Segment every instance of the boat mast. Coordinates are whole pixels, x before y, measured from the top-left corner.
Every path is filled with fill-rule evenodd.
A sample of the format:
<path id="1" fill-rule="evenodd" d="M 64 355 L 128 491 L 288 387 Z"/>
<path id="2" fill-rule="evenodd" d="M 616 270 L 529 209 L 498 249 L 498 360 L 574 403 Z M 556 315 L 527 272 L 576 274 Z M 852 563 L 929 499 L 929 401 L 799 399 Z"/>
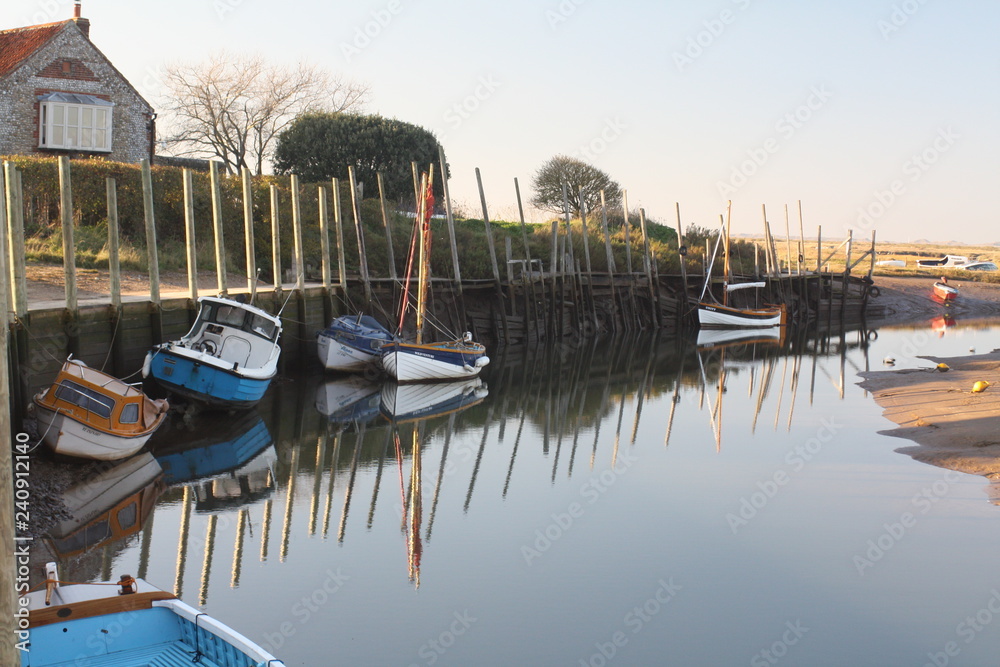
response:
<path id="1" fill-rule="evenodd" d="M 724 248 L 724 269 L 723 292 L 723 298 L 722 302 L 724 306 L 728 306 L 728 290 L 730 275 L 730 239 L 731 217 L 731 199 L 727 203 L 727 208 L 725 225 Z"/>
<path id="2" fill-rule="evenodd" d="M 421 197 L 419 213 L 420 219 L 419 224 L 420 238 L 418 286 L 416 326 L 416 341 L 418 345 L 423 343 L 423 335 L 426 301 L 430 278 L 430 245 L 431 241 L 430 218 L 433 212 L 434 201 L 432 192 L 434 167 L 432 163 L 428 172 L 424 174 L 421 180 Z"/>

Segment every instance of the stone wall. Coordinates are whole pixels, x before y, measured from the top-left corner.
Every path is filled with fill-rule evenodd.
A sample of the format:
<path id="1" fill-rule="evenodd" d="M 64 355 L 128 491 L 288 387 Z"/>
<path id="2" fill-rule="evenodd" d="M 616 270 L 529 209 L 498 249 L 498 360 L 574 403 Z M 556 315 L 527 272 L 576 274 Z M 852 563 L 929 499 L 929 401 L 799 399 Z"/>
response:
<path id="1" fill-rule="evenodd" d="M 70 21 L 55 37 L 0 81 L 0 154 L 77 155 L 92 155 L 123 162 L 137 162 L 150 156 L 150 119 L 153 109 L 131 86 L 96 47 L 87 39 L 76 24 Z M 112 115 L 112 152 L 67 151 L 39 148 L 39 103 L 36 97 L 49 92 L 61 92 L 92 95 L 115 103 Z"/>

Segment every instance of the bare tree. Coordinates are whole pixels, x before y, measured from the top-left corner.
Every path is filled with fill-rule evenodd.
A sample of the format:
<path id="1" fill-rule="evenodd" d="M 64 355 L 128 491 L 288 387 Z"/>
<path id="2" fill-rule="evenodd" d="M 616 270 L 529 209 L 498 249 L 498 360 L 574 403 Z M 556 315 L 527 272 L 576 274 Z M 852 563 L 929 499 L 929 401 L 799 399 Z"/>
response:
<path id="1" fill-rule="evenodd" d="M 202 64 L 180 63 L 168 65 L 164 79 L 168 99 L 165 106 L 168 130 L 163 140 L 170 152 L 178 156 L 207 157 L 221 160 L 227 173 L 237 173 L 245 166 L 259 175 L 270 158 L 276 136 L 300 113 L 316 111 L 336 112 L 361 109 L 368 99 L 369 86 L 351 82 L 315 66 L 301 63 L 294 67 L 272 64 L 259 55 L 235 55 L 220 51 Z"/>
<path id="2" fill-rule="evenodd" d="M 621 192 L 619 184 L 603 171 L 581 160 L 563 155 L 557 155 L 545 162 L 535 174 L 533 182 L 534 194 L 531 203 L 538 208 L 559 213 L 563 212 L 563 184 L 567 185 L 567 200 L 571 214 L 578 217 L 583 205 L 591 212 L 600 208 L 600 192 L 605 190 L 606 202 L 610 208 L 621 204 Z"/>

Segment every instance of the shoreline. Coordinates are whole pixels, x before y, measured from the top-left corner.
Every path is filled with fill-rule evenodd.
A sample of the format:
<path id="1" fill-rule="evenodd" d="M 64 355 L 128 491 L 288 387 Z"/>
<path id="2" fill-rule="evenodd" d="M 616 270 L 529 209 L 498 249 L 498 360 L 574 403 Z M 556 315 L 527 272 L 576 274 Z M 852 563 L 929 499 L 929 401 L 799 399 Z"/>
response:
<path id="1" fill-rule="evenodd" d="M 871 392 L 876 403 L 883 408 L 883 416 L 898 426 L 877 433 L 909 440 L 916 444 L 897 448 L 897 452 L 911 456 L 915 460 L 951 470 L 986 477 L 990 483 L 987 492 L 992 504 L 1000 504 L 1000 349 L 989 353 L 949 358 L 919 357 L 935 364 L 946 363 L 951 369 L 940 373 L 936 368 L 874 371 L 859 373 L 862 380 L 858 386 Z M 971 392 L 973 385 L 979 381 L 987 381 L 992 385 L 980 393 Z"/>

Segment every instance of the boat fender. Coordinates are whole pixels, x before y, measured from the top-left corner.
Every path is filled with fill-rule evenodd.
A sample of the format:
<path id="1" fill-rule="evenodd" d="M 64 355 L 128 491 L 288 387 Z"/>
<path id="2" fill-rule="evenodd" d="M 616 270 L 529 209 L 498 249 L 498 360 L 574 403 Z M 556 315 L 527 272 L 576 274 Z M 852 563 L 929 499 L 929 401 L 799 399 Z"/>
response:
<path id="1" fill-rule="evenodd" d="M 151 370 L 151 364 L 153 353 L 148 351 L 145 357 L 142 368 L 142 377 L 144 378 L 149 377 Z"/>
<path id="2" fill-rule="evenodd" d="M 480 368 L 484 367 L 490 363 L 489 357 L 484 355 L 484 356 L 478 358 L 475 363 L 476 368 Z"/>

